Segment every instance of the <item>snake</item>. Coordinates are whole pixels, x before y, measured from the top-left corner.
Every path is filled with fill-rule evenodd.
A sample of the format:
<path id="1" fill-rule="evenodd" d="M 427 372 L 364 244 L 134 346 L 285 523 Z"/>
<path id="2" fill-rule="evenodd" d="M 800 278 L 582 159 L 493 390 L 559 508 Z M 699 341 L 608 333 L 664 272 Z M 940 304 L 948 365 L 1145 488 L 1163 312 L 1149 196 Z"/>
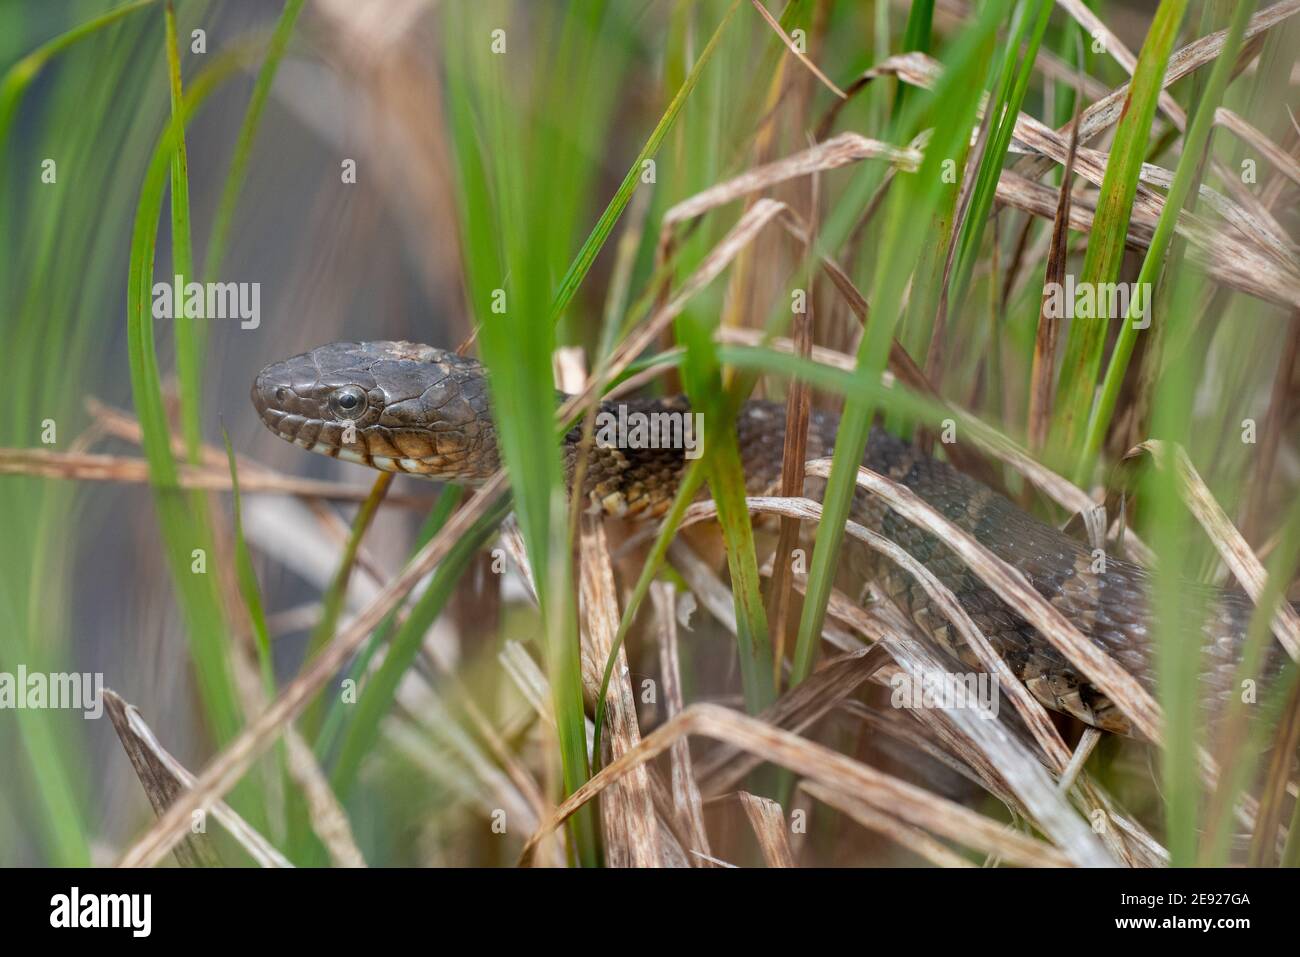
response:
<path id="1" fill-rule="evenodd" d="M 476 359 L 427 345 L 402 341 L 335 342 L 265 366 L 254 380 L 250 397 L 263 423 L 279 437 L 303 449 L 378 470 L 411 474 L 471 487 L 483 483 L 503 466 L 485 366 Z M 1155 634 L 1151 608 L 1152 574 L 1141 565 L 1108 555 L 1100 570 L 1091 547 L 1028 513 L 995 490 L 877 425 L 872 425 L 861 464 L 902 485 L 1018 571 L 1084 635 L 1154 694 L 1156 685 Z M 952 592 L 993 648 L 1041 704 L 1100 730 L 1134 737 L 1133 723 L 1069 659 L 989 586 L 940 538 L 912 523 L 865 489 L 855 490 L 848 517 L 902 547 Z M 673 501 L 689 459 L 680 433 L 669 426 L 692 412 L 687 398 L 681 396 L 602 401 L 599 411 L 611 421 L 660 423 L 641 440 L 583 441 L 580 426 L 563 435 L 563 459 L 569 483 L 580 470 L 582 500 L 595 512 L 627 521 L 662 516 Z M 1239 687 L 1238 669 L 1253 605 L 1243 591 L 1187 582 L 1182 596 L 1197 606 L 1199 623 L 1184 639 L 1200 647 L 1199 695 L 1203 705 L 1218 713 Z M 971 668 L 982 669 L 979 659 L 917 580 L 855 539 L 845 538 L 839 573 L 862 593 L 870 582 L 946 651 Z M 780 485 L 786 428 L 785 405 L 751 398 L 740 406 L 734 420 L 748 496 L 768 493 Z M 833 453 L 839 419 L 833 412 L 812 409 L 807 427 L 806 459 L 825 458 Z M 1285 651 L 1274 641 L 1263 657 L 1257 683 L 1272 684 L 1285 664 Z M 575 468 L 585 449 L 585 469 Z"/>

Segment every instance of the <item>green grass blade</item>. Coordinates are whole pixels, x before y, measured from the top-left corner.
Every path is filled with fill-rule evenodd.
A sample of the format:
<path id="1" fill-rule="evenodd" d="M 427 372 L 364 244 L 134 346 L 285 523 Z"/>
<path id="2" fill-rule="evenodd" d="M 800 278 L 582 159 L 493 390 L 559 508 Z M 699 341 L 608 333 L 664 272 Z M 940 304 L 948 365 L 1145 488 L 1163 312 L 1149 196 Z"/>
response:
<path id="1" fill-rule="evenodd" d="M 168 69 L 174 149 L 171 168 L 172 258 L 173 271 L 187 283 L 194 280 L 189 195 L 188 162 L 182 114 L 184 98 L 173 0 L 167 0 L 164 6 L 165 46 Z M 198 464 L 202 440 L 200 418 L 202 366 L 195 319 L 181 314 L 174 315 L 176 365 L 181 425 L 188 461 Z"/>
<path id="2" fill-rule="evenodd" d="M 152 280 L 156 231 L 174 146 L 171 127 L 161 136 L 141 188 L 132 238 L 127 296 L 127 326 L 131 384 L 155 497 L 155 505 L 167 560 L 187 624 L 200 694 L 218 741 L 230 740 L 243 722 L 226 653 L 226 629 L 213 569 L 197 572 L 200 560 L 205 564 L 213 557 L 211 532 L 191 508 L 191 501 L 177 486 L 177 468 L 170 446 L 170 432 L 163 404 L 152 322 Z M 185 120 L 228 74 L 234 63 L 201 76 L 186 99 L 182 115 Z"/>
<path id="3" fill-rule="evenodd" d="M 930 52 L 934 4 L 933 0 L 913 0 L 909 9 L 901 49 L 903 53 L 916 51 L 926 53 Z M 894 103 L 895 116 L 902 108 L 908 93 L 908 85 L 899 81 Z"/>
<path id="4" fill-rule="evenodd" d="M 1113 139 L 1079 283 L 1097 285 L 1117 281 L 1134 199 L 1166 66 L 1187 6 L 1187 0 L 1162 0 L 1140 53 L 1125 106 Z M 1065 347 L 1056 395 L 1052 452 L 1056 463 L 1078 462 L 1078 450 L 1092 402 L 1106 338 L 1107 318 L 1075 318 L 1071 323 Z"/>
<path id="5" fill-rule="evenodd" d="M 876 272 L 871 318 L 858 351 L 855 376 L 865 384 L 877 382 L 885 364 L 906 281 L 931 213 L 939 203 L 943 184 L 941 175 L 944 159 L 956 155 L 969 135 L 997 25 L 1003 20 L 1005 3 L 987 3 L 979 19 L 962 34 L 951 50 L 943 77 L 932 94 L 914 97 L 913 104 L 941 104 L 943 114 L 917 173 L 896 183 L 889 199 L 889 216 Z M 823 519 L 818 526 L 795 650 L 791 683 L 801 682 L 811 671 L 824 620 L 844 532 L 844 525 L 855 490 L 856 471 L 863 457 L 875 405 L 870 399 L 855 397 L 847 400 L 836 439 L 832 469 L 823 499 Z"/>
<path id="6" fill-rule="evenodd" d="M 613 671 L 619 652 L 655 577 L 663 565 L 666 555 L 686 512 L 704 482 L 703 460 L 696 460 L 683 471 L 676 495 L 665 516 L 623 612 L 618 630 L 605 664 L 594 716 L 593 761 L 599 768 L 606 698 Z"/>
<path id="7" fill-rule="evenodd" d="M 1036 19 L 1029 18 L 1030 3 L 1026 0 L 1019 9 L 1016 21 L 1019 28 L 1008 41 L 1001 70 L 1001 79 L 995 96 L 991 98 L 988 107 L 994 120 L 981 160 L 970 202 L 959 240 L 959 257 L 952 283 L 952 301 L 961 301 L 965 294 L 971 271 L 981 243 L 1017 118 L 1022 107 L 1034 69 L 1035 58 L 1045 32 L 1053 5 L 1052 0 L 1038 0 Z M 1028 45 L 1022 59 L 1019 51 L 1027 32 Z"/>
<path id="8" fill-rule="evenodd" d="M 1236 5 L 1223 50 L 1212 67 L 1209 79 L 1186 133 L 1182 150 L 1172 183 L 1137 280 L 1139 289 L 1155 290 L 1162 269 L 1166 266 L 1165 257 L 1172 241 L 1178 216 L 1188 198 L 1199 185 L 1202 158 L 1208 143 L 1215 113 L 1226 89 L 1246 25 L 1255 7 L 1251 0 L 1244 0 Z M 1128 313 L 1125 318 L 1103 380 L 1101 393 L 1089 419 L 1083 450 L 1076 472 L 1079 477 L 1090 475 L 1111 422 L 1138 333 L 1134 301 L 1130 300 Z M 1148 309 L 1155 310 L 1155 301 L 1145 303 Z"/>
<path id="9" fill-rule="evenodd" d="M 582 246 L 562 280 L 551 306 L 550 316 L 553 322 L 558 322 L 603 247 L 636 188 L 642 174 L 644 163 L 655 155 L 686 101 L 693 91 L 718 45 L 741 0 L 732 0 L 725 14 L 667 108 L 629 169 L 618 189 Z"/>
<path id="10" fill-rule="evenodd" d="M 108 11 L 56 37 L 29 53 L 8 70 L 0 81 L 0 149 L 5 145 L 18 107 L 27 88 L 49 61 L 54 57 L 76 43 L 121 20 L 128 15 L 157 2 L 157 0 L 135 0 Z"/>
<path id="11" fill-rule="evenodd" d="M 458 486 L 448 486 L 439 496 L 417 535 L 414 547 L 407 557 L 408 561 L 440 530 L 461 500 L 464 490 Z M 342 729 L 346 706 L 342 695 L 335 695 L 332 699 L 325 719 L 316 740 L 315 749 L 319 760 L 324 765 L 333 751 L 339 734 Z M 390 613 L 372 635 L 365 648 L 358 654 L 349 671 L 348 678 L 356 688 L 363 683 L 370 662 L 379 649 L 387 642 L 396 618 L 396 613 Z"/>
<path id="12" fill-rule="evenodd" d="M 1253 714 L 1245 744 L 1227 753 L 1219 748 L 1220 772 L 1216 800 L 1211 803 L 1204 830 L 1208 838 L 1199 848 L 1199 863 L 1209 866 L 1225 867 L 1229 865 L 1236 807 L 1255 779 L 1260 760 L 1268 751 L 1267 737 L 1277 728 L 1284 704 L 1296 675 L 1293 668 L 1273 690 L 1275 701 L 1262 703 L 1264 713 L 1272 712 L 1269 720 Z M 1272 625 L 1275 609 L 1287 596 L 1287 586 L 1293 579 L 1300 561 L 1300 502 L 1299 498 L 1292 505 L 1282 524 L 1278 538 L 1280 546 L 1269 558 L 1266 583 L 1250 622 L 1234 686 L 1240 688 L 1248 680 L 1257 681 L 1266 649 L 1273 642 Z M 1241 695 L 1231 696 L 1223 724 L 1232 721 L 1247 710 Z"/>
<path id="13" fill-rule="evenodd" d="M 275 76 L 305 0 L 287 0 L 274 30 L 265 58 L 259 70 L 250 100 L 243 119 L 214 219 L 205 255 L 203 279 L 214 282 L 223 262 L 228 247 L 230 231 L 239 195 L 243 185 L 260 121 Z"/>
<path id="14" fill-rule="evenodd" d="M 509 510 L 509 499 L 503 499 L 479 519 L 467 534 L 457 542 L 436 570 L 428 587 L 415 602 L 408 617 L 389 644 L 384 661 L 378 670 L 364 685 L 344 734 L 338 757 L 331 773 L 331 782 L 338 796 L 345 801 L 352 792 L 362 760 L 373 748 L 378 736 L 380 723 L 391 709 L 398 685 L 416 658 L 426 633 L 443 609 L 473 556 L 489 538 Z"/>
<path id="15" fill-rule="evenodd" d="M 333 636 L 346 599 L 348 586 L 361 543 L 391 485 L 395 473 L 381 472 L 374 481 L 369 493 L 354 517 L 337 569 L 322 599 L 322 610 L 321 617 L 310 638 L 308 656 L 313 657 Z"/>
<path id="16" fill-rule="evenodd" d="M 489 370 L 488 385 L 497 424 L 497 443 L 512 486 L 516 511 L 541 602 L 545 637 L 543 645 L 553 696 L 564 791 L 572 794 L 589 774 L 570 553 L 556 546 L 565 506 L 559 445 L 554 426 L 555 395 L 551 359 L 555 345 L 555 323 L 545 320 L 551 302 L 549 249 L 564 238 L 551 233 L 543 189 L 525 187 L 535 174 L 528 162 L 549 164 L 557 146 L 537 125 L 547 122 L 511 93 L 509 33 L 499 35 L 505 47 L 486 44 L 502 12 L 492 5 L 479 8 L 447 7 L 445 18 L 455 54 L 448 62 L 449 111 L 453 122 L 453 143 L 463 186 L 461 224 L 471 308 L 478 320 L 479 350 Z M 594 811 L 586 808 L 570 825 L 578 858 L 585 866 L 598 863 Z M 568 175 L 580 178 L 584 172 L 573 168 Z"/>
<path id="17" fill-rule="evenodd" d="M 231 481 L 231 499 L 235 568 L 238 585 L 246 607 L 258 657 L 259 668 L 267 700 L 274 700 L 276 688 L 270 640 L 261 593 L 242 525 L 242 502 L 239 487 L 236 459 L 228 434 L 223 426 L 222 433 Z"/>
<path id="18" fill-rule="evenodd" d="M 742 376 L 730 390 L 724 389 L 712 337 L 717 321 L 690 312 L 677 323 L 687 343 L 685 377 L 693 411 L 702 414 L 704 425 L 704 468 L 718 512 L 724 538 L 737 619 L 737 636 L 742 682 L 747 711 L 758 713 L 775 699 L 775 689 L 771 641 L 762 597 L 751 520 L 745 504 L 746 485 L 737 437 L 736 418 L 739 402 L 752 386 L 752 380 Z"/>

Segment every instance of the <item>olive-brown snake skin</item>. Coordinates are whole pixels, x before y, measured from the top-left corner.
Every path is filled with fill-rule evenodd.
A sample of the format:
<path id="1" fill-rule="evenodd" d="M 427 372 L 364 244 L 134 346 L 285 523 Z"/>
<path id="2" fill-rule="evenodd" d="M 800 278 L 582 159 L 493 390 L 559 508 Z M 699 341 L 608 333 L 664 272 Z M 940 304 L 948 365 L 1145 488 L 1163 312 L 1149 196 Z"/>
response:
<path id="1" fill-rule="evenodd" d="M 338 342 L 265 367 L 255 381 L 251 397 L 265 424 L 282 438 L 310 450 L 374 468 L 411 473 L 464 484 L 483 481 L 500 467 L 484 369 L 476 360 L 409 342 Z M 862 464 L 901 483 L 1018 570 L 1084 633 L 1152 691 L 1155 673 L 1147 599 L 1150 573 L 1118 558 L 1107 558 L 1105 572 L 1093 573 L 1091 550 L 954 469 L 875 427 Z M 955 594 L 998 653 L 1043 705 L 1105 730 L 1130 734 L 1129 722 L 1114 705 L 942 543 L 859 488 L 851 510 L 853 519 L 899 543 Z M 659 516 L 671 501 L 686 460 L 680 448 L 593 448 L 582 489 L 590 502 L 613 516 Z M 1203 605 L 1201 684 L 1204 702 L 1213 709 L 1232 692 L 1244 635 L 1253 607 L 1242 593 L 1189 585 Z M 861 580 L 874 579 L 920 627 L 972 668 L 980 666 L 920 586 L 907 575 L 862 546 L 845 541 L 847 567 Z M 738 436 L 750 495 L 770 491 L 780 479 L 785 427 L 784 406 L 752 399 L 738 415 Z M 839 421 L 835 415 L 814 411 L 808 431 L 807 458 L 830 455 Z M 684 399 L 625 401 L 627 411 L 686 411 Z M 1285 656 L 1275 643 L 1264 665 L 1261 684 L 1271 683 Z M 565 438 L 566 461 L 571 469 L 580 438 L 576 429 Z"/>

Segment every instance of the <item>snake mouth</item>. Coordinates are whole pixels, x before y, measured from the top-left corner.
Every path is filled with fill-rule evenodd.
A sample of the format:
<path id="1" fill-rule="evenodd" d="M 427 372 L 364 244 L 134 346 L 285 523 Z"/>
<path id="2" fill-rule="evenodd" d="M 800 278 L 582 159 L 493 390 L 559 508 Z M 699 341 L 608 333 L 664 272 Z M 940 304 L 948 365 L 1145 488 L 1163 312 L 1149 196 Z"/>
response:
<path id="1" fill-rule="evenodd" d="M 304 374 L 310 371 L 314 380 L 314 370 L 306 369 L 305 355 L 267 365 L 255 378 L 250 394 L 251 400 L 263 423 L 279 437 L 302 448 L 323 454 L 336 455 L 341 447 L 324 434 L 329 424 L 314 411 L 317 407 L 309 389 L 307 395 L 300 394 L 294 383 L 300 387 L 309 381 Z"/>
<path id="2" fill-rule="evenodd" d="M 308 451 L 371 467 L 385 468 L 370 452 L 365 429 L 379 417 L 377 410 L 372 414 L 364 391 L 352 381 L 356 376 L 351 373 L 341 375 L 322 368 L 314 352 L 304 354 L 266 365 L 255 378 L 250 393 L 251 402 L 265 426 L 282 439 Z M 357 417 L 353 419 L 341 418 L 331 410 L 330 397 L 341 389 L 353 390 L 361 396 Z"/>

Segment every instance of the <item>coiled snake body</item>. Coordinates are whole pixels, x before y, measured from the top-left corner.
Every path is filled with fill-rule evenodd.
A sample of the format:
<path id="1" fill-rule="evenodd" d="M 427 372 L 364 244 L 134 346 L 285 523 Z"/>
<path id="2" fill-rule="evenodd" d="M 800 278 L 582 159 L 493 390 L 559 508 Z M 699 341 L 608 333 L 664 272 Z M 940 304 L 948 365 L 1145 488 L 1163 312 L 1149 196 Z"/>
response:
<path id="1" fill-rule="evenodd" d="M 477 361 L 427 346 L 405 342 L 339 342 L 268 366 L 256 377 L 251 397 L 265 424 L 279 436 L 305 449 L 379 469 L 404 472 L 465 484 L 486 480 L 500 465 L 484 369 Z M 875 427 L 871 433 L 863 465 L 906 486 L 1026 576 L 1029 583 L 1149 689 L 1155 688 L 1148 603 L 1149 577 L 1144 568 L 1110 557 L 1103 573 L 1092 572 L 1092 553 L 1082 544 L 1034 518 L 982 484 Z M 986 585 L 942 541 L 916 527 L 860 488 L 851 508 L 851 518 L 897 542 L 949 587 L 1000 655 L 1043 705 L 1105 730 L 1130 734 L 1129 721 L 1067 659 Z M 582 490 L 594 507 L 621 518 L 661 515 L 672 499 L 685 464 L 682 449 L 598 447 L 591 450 Z M 1243 594 L 1200 586 L 1191 593 L 1202 602 L 1202 698 L 1212 708 L 1230 695 L 1252 605 Z M 980 665 L 918 583 L 873 552 L 846 540 L 847 565 L 858 580 L 875 580 L 918 625 L 972 668 Z M 738 434 L 749 494 L 769 492 L 779 482 L 785 433 L 784 407 L 753 399 L 738 414 Z M 839 421 L 835 415 L 814 411 L 808 431 L 807 458 L 830 455 Z M 683 398 L 624 402 L 625 410 L 651 413 L 688 411 Z M 565 439 L 566 462 L 571 470 L 581 438 L 575 428 Z M 1280 647 L 1272 646 L 1264 669 L 1267 682 L 1281 665 Z"/>

